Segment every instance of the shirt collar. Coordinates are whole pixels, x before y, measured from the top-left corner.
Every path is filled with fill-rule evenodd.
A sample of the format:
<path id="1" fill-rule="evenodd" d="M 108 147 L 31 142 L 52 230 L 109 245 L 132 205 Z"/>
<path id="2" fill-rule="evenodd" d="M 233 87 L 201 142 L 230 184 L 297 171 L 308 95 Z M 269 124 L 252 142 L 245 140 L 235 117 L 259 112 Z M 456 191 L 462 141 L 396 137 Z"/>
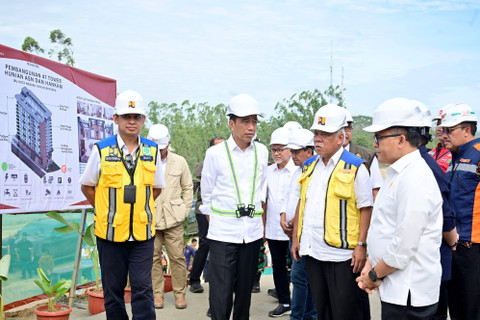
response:
<path id="1" fill-rule="evenodd" d="M 126 147 L 125 143 L 122 138 L 121 138 L 119 134 L 117 134 L 117 142 L 120 149 L 122 150 Z M 139 144 L 140 146 L 140 135 L 138 138 L 138 142 L 137 149 Z M 135 150 L 131 153 L 134 153 L 136 149 L 135 147 Z"/>
<path id="2" fill-rule="evenodd" d="M 290 172 L 290 173 L 296 170 L 296 167 L 291 157 L 290 158 L 288 162 L 284 168 L 281 171 L 285 171 L 285 170 Z M 274 171 L 280 171 L 278 168 L 278 166 L 275 162 L 274 169 Z"/>
<path id="3" fill-rule="evenodd" d="M 387 170 L 393 170 L 398 173 L 399 173 L 404 170 L 407 166 L 418 158 L 420 158 L 420 151 L 417 149 L 405 155 L 393 163 Z"/>
<path id="4" fill-rule="evenodd" d="M 332 163 L 334 164 L 338 163 L 339 160 L 345 148 L 341 147 L 340 148 L 329 160 L 326 166 L 327 166 Z M 318 157 L 322 158 L 321 156 Z M 323 161 L 322 162 L 323 164 Z"/>
<path id="5" fill-rule="evenodd" d="M 228 141 L 228 146 L 232 152 L 233 151 L 236 149 L 243 152 L 243 150 L 239 148 L 235 141 L 232 134 L 231 134 L 227 141 Z M 253 140 L 248 147 L 247 147 L 245 151 L 250 150 L 248 149 L 253 149 Z"/>

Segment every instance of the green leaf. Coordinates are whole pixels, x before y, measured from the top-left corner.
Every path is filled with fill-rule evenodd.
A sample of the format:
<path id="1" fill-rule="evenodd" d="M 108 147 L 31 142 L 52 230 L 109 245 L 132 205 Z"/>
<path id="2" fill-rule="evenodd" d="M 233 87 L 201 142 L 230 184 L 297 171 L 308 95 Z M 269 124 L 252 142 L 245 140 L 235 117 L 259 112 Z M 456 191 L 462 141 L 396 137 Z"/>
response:
<path id="1" fill-rule="evenodd" d="M 95 247 L 96 245 L 96 237 L 94 233 L 94 226 L 92 222 L 87 228 L 84 236 L 84 240 L 85 244 L 91 247 Z"/>
<path id="2" fill-rule="evenodd" d="M 50 287 L 45 285 L 44 283 L 36 279 L 35 281 L 34 279 L 34 283 L 36 283 L 39 288 L 46 294 L 48 295 L 48 294 Z"/>
<path id="3" fill-rule="evenodd" d="M 3 281 L 7 281 L 8 279 L 8 274 L 11 260 L 11 256 L 10 254 L 6 254 L 0 261 L 0 280 Z"/>
<path id="4" fill-rule="evenodd" d="M 60 227 L 54 228 L 54 230 L 60 233 L 71 233 L 78 232 L 80 229 L 80 227 L 78 223 L 76 222 L 69 222 L 68 225 L 67 225 Z"/>
<path id="5" fill-rule="evenodd" d="M 66 282 L 66 280 L 61 280 L 63 281 L 60 281 L 57 283 L 52 287 L 52 291 L 56 291 L 63 286 Z"/>
<path id="6" fill-rule="evenodd" d="M 44 272 L 41 268 L 37 268 L 37 272 L 40 278 L 43 283 L 47 283 L 49 285 L 51 282 L 48 278 Z"/>
<path id="7" fill-rule="evenodd" d="M 66 225 L 68 224 L 68 222 L 67 220 L 63 218 L 63 216 L 59 214 L 60 213 L 53 211 L 49 211 L 51 212 L 46 213 L 46 216 L 50 218 L 54 219 Z"/>

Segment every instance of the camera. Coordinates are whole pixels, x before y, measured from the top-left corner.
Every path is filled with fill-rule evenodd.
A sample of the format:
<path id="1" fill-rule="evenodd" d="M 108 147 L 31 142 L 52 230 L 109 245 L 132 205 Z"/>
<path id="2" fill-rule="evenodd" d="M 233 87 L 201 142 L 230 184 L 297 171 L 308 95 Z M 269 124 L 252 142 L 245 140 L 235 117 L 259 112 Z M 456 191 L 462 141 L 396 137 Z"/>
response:
<path id="1" fill-rule="evenodd" d="M 255 205 L 249 204 L 247 208 L 246 209 L 245 204 L 237 204 L 237 210 L 235 211 L 237 216 L 237 218 L 244 217 L 244 216 L 253 217 L 253 216 L 255 212 Z"/>

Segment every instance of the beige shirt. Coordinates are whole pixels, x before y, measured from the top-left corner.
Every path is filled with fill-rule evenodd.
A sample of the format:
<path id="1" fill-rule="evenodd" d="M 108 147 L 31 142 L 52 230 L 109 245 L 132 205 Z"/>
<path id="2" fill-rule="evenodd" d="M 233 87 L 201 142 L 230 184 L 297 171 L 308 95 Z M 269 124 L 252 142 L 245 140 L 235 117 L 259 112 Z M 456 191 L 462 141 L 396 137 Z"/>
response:
<path id="1" fill-rule="evenodd" d="M 165 230 L 179 225 L 183 223 L 191 210 L 193 198 L 193 186 L 191 174 L 187 162 L 183 157 L 169 151 L 168 154 L 165 169 L 165 179 L 166 187 L 162 191 L 160 195 L 155 201 L 156 208 L 155 221 L 155 228 L 158 230 Z M 182 190 L 183 192 L 183 200 L 182 197 Z"/>

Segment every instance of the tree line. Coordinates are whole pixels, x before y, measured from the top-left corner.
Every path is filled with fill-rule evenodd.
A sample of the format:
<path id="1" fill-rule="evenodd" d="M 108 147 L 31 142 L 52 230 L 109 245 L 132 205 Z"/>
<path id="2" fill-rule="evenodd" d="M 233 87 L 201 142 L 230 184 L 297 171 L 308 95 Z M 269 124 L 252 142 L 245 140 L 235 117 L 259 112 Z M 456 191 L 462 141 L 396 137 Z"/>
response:
<path id="1" fill-rule="evenodd" d="M 205 152 L 208 148 L 210 139 L 216 136 L 220 136 L 226 139 L 231 134 L 226 115 L 227 106 L 223 104 L 212 106 L 207 103 L 191 103 L 188 99 L 179 104 L 175 103 L 169 104 L 152 101 L 148 104 L 147 113 L 148 122 L 152 124 L 161 123 L 169 127 L 171 138 L 171 146 L 174 152 L 179 154 L 186 159 L 192 171 L 194 166 L 204 158 Z M 268 145 L 272 132 L 289 121 L 296 121 L 301 124 L 303 128 L 309 129 L 312 125 L 315 113 L 321 106 L 332 103 L 345 107 L 344 90 L 337 86 L 331 86 L 323 91 L 316 89 L 312 91 L 303 91 L 277 103 L 274 109 L 274 115 L 266 118 L 259 118 L 257 136 L 260 141 Z M 372 148 L 373 134 L 365 132 L 361 129 L 371 124 L 372 118 L 368 116 L 354 116 L 354 124 L 353 143 Z M 146 125 L 142 130 L 141 135 L 147 138 L 149 125 Z"/>

